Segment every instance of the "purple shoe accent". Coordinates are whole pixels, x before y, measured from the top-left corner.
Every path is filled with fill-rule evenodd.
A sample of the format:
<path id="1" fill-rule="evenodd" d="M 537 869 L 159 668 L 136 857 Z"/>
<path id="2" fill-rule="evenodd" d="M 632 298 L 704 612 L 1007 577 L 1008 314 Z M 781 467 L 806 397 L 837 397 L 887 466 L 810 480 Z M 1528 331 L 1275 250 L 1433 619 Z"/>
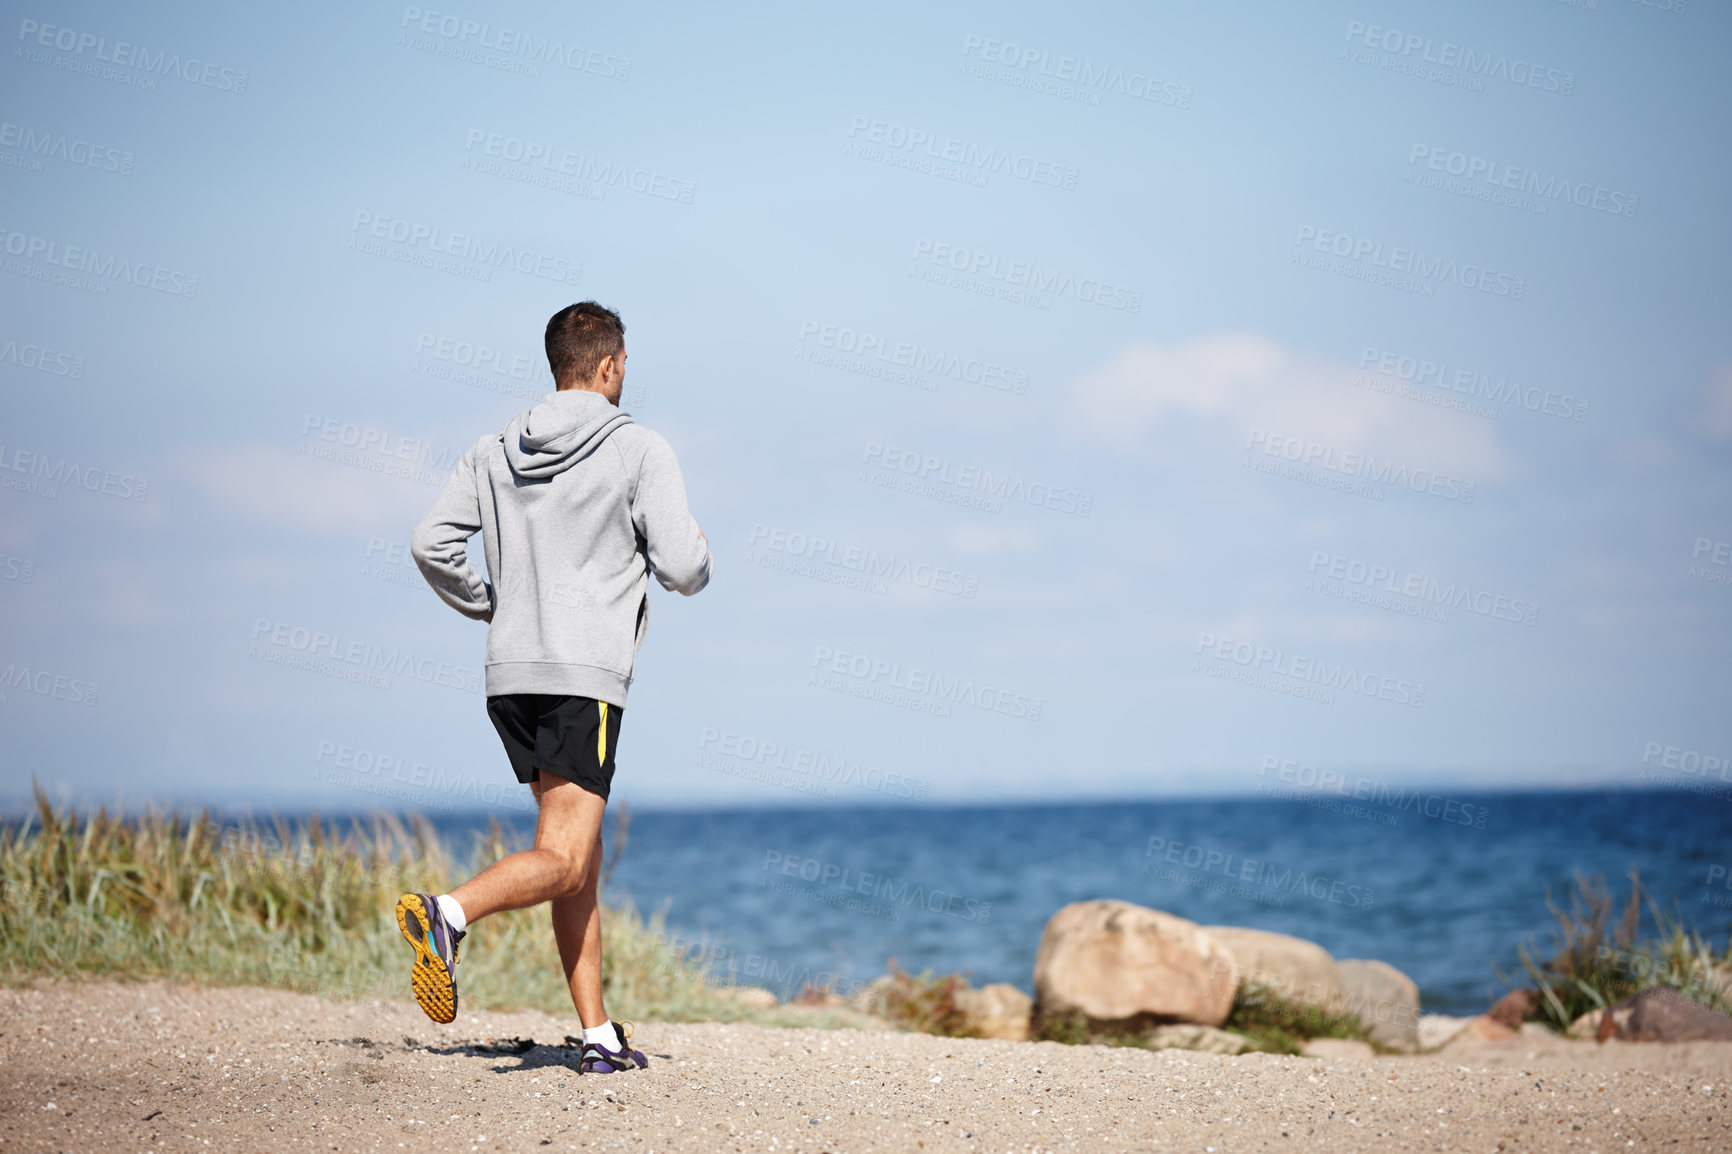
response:
<path id="1" fill-rule="evenodd" d="M 632 1069 L 646 1069 L 648 1064 L 646 1056 L 641 1052 L 631 1049 L 626 1033 L 619 1023 L 614 1022 L 614 1030 L 619 1042 L 619 1049 L 611 1049 L 596 1043 L 586 1043 L 579 1067 L 581 1073 L 598 1073 L 603 1074 L 621 1072 Z"/>

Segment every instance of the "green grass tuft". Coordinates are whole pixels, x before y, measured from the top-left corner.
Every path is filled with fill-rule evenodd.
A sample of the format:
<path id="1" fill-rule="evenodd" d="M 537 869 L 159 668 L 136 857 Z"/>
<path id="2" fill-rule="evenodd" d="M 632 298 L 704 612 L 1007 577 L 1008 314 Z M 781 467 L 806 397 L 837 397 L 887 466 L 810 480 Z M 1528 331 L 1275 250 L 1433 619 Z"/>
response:
<path id="1" fill-rule="evenodd" d="M 1517 950 L 1528 984 L 1541 990 L 1541 1018 L 1557 1029 L 1566 1029 L 1581 1014 L 1610 1006 L 1647 987 L 1667 987 L 1709 1009 L 1732 1013 L 1732 940 L 1718 957 L 1709 942 L 1694 930 L 1686 930 L 1680 917 L 1664 913 L 1650 898 L 1646 902 L 1656 935 L 1645 938 L 1641 932 L 1641 914 L 1645 896 L 1637 871 L 1630 871 L 1631 892 L 1620 913 L 1603 877 L 1586 878 L 1577 874 L 1567 910 L 1555 903 L 1548 888 L 1546 904 L 1556 923 L 1550 960 L 1543 960 L 1540 948 L 1530 940 Z"/>
<path id="2" fill-rule="evenodd" d="M 1355 1014 L 1330 1011 L 1286 999 L 1271 989 L 1253 984 L 1240 990 L 1223 1029 L 1249 1037 L 1259 1050 L 1275 1053 L 1299 1054 L 1306 1041 L 1321 1037 L 1370 1042 L 1364 1023 Z"/>

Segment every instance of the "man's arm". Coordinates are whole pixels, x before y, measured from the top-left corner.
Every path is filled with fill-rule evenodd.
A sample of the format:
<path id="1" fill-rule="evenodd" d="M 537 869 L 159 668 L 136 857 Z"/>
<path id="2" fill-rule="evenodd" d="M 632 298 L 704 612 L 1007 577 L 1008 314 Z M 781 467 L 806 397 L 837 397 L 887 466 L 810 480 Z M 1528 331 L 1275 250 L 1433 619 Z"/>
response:
<path id="1" fill-rule="evenodd" d="M 666 589 L 690 596 L 702 590 L 708 583 L 713 568 L 708 543 L 689 511 L 683 478 L 672 449 L 663 438 L 651 432 L 632 498 L 632 519 L 637 530 L 646 543 L 650 565 L 659 583 Z"/>
<path id="2" fill-rule="evenodd" d="M 468 539 L 481 528 L 480 502 L 475 473 L 475 454 L 473 449 L 463 455 L 436 501 L 412 535 L 411 552 L 424 577 L 443 600 L 465 616 L 490 622 L 493 608 L 492 590 L 470 564 L 465 550 Z"/>

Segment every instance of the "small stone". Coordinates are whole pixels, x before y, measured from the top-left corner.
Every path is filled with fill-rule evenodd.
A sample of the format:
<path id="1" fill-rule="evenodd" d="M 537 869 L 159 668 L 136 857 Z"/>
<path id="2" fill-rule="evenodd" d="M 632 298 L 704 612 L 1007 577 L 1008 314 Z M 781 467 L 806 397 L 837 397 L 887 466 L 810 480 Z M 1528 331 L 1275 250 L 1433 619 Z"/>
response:
<path id="1" fill-rule="evenodd" d="M 1541 990 L 1529 988 L 1509 991 L 1488 1010 L 1486 1016 L 1514 1030 L 1519 1028 L 1523 1022 L 1539 1016 L 1542 1004 Z"/>
<path id="2" fill-rule="evenodd" d="M 979 1037 L 1012 1041 L 1028 1040 L 1033 1009 L 1033 999 L 1009 983 L 995 983 L 977 990 L 970 989 L 959 991 L 955 997 L 956 1007 L 962 1011 L 970 1031 Z"/>
<path id="3" fill-rule="evenodd" d="M 1438 1014 L 1422 1015 L 1419 1021 L 1417 1031 L 1419 1047 L 1423 1052 L 1438 1049 L 1452 1040 L 1465 1028 L 1469 1019 Z"/>
<path id="4" fill-rule="evenodd" d="M 1145 1035 L 1145 1045 L 1154 1050 L 1177 1049 L 1232 1055 L 1243 1053 L 1254 1048 L 1254 1044 L 1244 1036 L 1208 1026 L 1192 1024 L 1175 1024 L 1155 1028 Z"/>
<path id="5" fill-rule="evenodd" d="M 1448 1044 L 1452 1047 L 1468 1047 L 1484 1043 L 1495 1042 L 1517 1037 L 1517 1032 L 1504 1024 L 1481 1014 L 1465 1020 L 1462 1027 L 1450 1040 Z"/>

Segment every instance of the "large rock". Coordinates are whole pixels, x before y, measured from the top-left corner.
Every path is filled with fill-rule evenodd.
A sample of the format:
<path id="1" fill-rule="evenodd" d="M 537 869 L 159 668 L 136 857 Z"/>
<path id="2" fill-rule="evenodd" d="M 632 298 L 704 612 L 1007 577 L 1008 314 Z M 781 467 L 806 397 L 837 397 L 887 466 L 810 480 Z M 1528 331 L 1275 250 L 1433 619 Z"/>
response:
<path id="1" fill-rule="evenodd" d="M 1420 997 L 1417 985 L 1401 971 L 1381 961 L 1349 959 L 1335 962 L 1335 971 L 1342 990 L 1342 1008 L 1358 1017 L 1372 1040 L 1386 1048 L 1405 1051 L 1419 1048 Z"/>
<path id="2" fill-rule="evenodd" d="M 1247 986 L 1254 984 L 1264 986 L 1285 1000 L 1330 1011 L 1340 1010 L 1343 993 L 1334 958 L 1324 949 L 1315 943 L 1287 935 L 1254 929 L 1210 925 L 1203 931 L 1230 951 L 1238 964 L 1241 982 Z"/>
<path id="3" fill-rule="evenodd" d="M 1026 1041 L 1029 1036 L 1033 1005 L 1032 999 L 1014 986 L 1006 983 L 995 983 L 979 989 L 961 990 L 955 996 L 955 1003 L 965 1016 L 969 1030 L 979 1037 L 1015 1041 Z"/>
<path id="4" fill-rule="evenodd" d="M 1644 990 L 1610 1008 L 1611 1029 L 1603 1017 L 1598 1036 L 1603 1041 L 1609 1036 L 1625 1041 L 1652 1042 L 1678 1042 L 1700 1040 L 1732 1041 L 1732 1017 L 1706 1008 L 1686 998 L 1674 990 L 1656 987 Z"/>
<path id="5" fill-rule="evenodd" d="M 1192 921 L 1118 900 L 1095 900 L 1071 904 L 1056 912 L 1045 927 L 1035 963 L 1034 984 L 1041 1015 L 1049 1017 L 1079 1015 L 1096 1022 L 1186 1022 L 1220 1026 L 1231 1012 L 1240 976 L 1233 954 Z"/>

